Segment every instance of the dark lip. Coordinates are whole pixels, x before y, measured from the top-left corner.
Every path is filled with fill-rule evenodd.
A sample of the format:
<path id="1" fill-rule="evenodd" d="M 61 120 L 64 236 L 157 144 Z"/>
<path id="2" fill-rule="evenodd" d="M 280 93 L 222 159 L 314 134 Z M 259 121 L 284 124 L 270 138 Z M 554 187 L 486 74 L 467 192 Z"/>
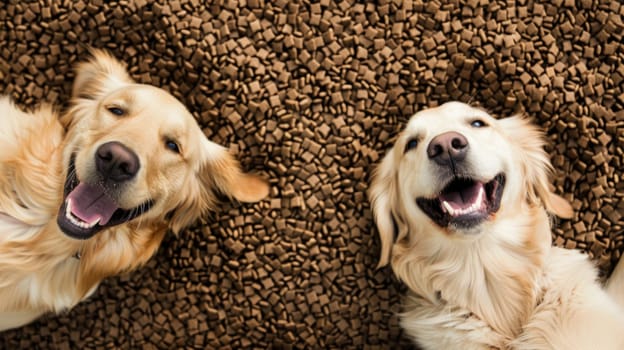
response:
<path id="1" fill-rule="evenodd" d="M 433 221 L 438 225 L 443 228 L 451 226 L 461 229 L 470 229 L 475 227 L 488 219 L 499 210 L 502 196 L 505 185 L 505 175 L 501 172 L 484 185 L 487 201 L 487 206 L 485 211 L 453 217 L 442 210 L 441 203 L 438 197 L 432 198 L 417 198 L 416 202 L 420 209 Z M 453 177 L 445 186 L 442 193 L 450 187 L 455 186 L 460 182 L 476 181 L 469 177 Z"/>
<path id="2" fill-rule="evenodd" d="M 67 207 L 67 197 L 71 192 L 80 182 L 76 175 L 75 166 L 75 155 L 72 155 L 68 166 L 67 175 L 64 186 L 64 190 L 63 201 L 59 209 L 57 216 L 57 224 L 63 233 L 72 238 L 85 240 L 93 236 L 104 229 L 125 223 L 149 211 L 155 202 L 152 200 L 146 201 L 135 208 L 127 209 L 117 209 L 109 221 L 104 225 L 97 224 L 91 228 L 84 228 L 74 225 L 66 218 L 65 214 Z"/>

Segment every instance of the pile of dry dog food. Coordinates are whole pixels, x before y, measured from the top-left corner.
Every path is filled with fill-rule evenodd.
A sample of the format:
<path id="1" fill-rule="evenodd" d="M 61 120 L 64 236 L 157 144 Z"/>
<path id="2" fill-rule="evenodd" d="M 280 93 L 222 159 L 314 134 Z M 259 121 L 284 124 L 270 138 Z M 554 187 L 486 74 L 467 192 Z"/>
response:
<path id="1" fill-rule="evenodd" d="M 217 212 L 177 237 L 169 234 L 157 255 L 142 270 L 107 280 L 90 299 L 64 315 L 47 317 L 27 327 L 0 334 L 1 349 L 182 348 L 212 349 L 277 348 L 398 349 L 409 344 L 398 327 L 401 287 L 388 268 L 376 269 L 379 245 L 366 195 L 370 174 L 407 119 L 417 110 L 453 99 L 480 105 L 500 116 L 526 111 L 550 136 L 548 149 L 556 169 L 555 187 L 574 203 L 575 219 L 559 221 L 554 240 L 556 245 L 585 250 L 607 274 L 624 248 L 624 44 L 624 7 L 616 0 L 520 0 L 494 1 L 476 0 L 387 0 L 360 2 L 352 0 L 243 0 L 23 1 L 11 0 L 0 3 L 0 92 L 14 97 L 21 106 L 32 107 L 45 101 L 66 105 L 71 88 L 74 63 L 87 57 L 87 46 L 106 48 L 126 63 L 134 79 L 167 89 L 189 107 L 212 140 L 231 148 L 247 169 L 269 177 L 272 187 L 270 198 L 256 205 L 224 203 Z"/>

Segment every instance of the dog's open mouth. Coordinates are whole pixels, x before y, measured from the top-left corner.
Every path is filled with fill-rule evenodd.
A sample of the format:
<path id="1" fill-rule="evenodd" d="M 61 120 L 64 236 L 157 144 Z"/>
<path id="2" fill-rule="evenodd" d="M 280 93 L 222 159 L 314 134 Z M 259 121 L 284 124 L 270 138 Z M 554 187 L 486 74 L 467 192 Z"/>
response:
<path id="1" fill-rule="evenodd" d="M 105 228 L 121 224 L 129 221 L 148 211 L 153 205 L 153 201 L 147 201 L 134 208 L 128 209 L 120 208 L 117 202 L 108 194 L 106 189 L 103 185 L 80 182 L 76 175 L 73 156 L 68 169 L 68 173 L 64 188 L 64 199 L 57 216 L 57 222 L 62 231 L 70 237 L 80 239 L 88 239 L 98 232 Z"/>
<path id="2" fill-rule="evenodd" d="M 471 228 L 488 219 L 494 213 L 498 211 L 505 183 L 505 178 L 504 174 L 499 174 L 490 181 L 485 183 L 469 178 L 455 178 L 443 189 L 440 195 L 434 198 L 417 198 L 416 201 L 419 207 L 435 222 L 442 227 L 446 227 L 450 225 L 464 229 Z"/>

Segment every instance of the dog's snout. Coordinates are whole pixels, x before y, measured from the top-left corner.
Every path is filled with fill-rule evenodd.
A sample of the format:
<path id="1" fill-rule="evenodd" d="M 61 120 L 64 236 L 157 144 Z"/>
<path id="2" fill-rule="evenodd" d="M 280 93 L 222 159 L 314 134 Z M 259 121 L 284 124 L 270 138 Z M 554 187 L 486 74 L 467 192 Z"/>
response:
<path id="1" fill-rule="evenodd" d="M 429 144 L 427 150 L 428 157 L 441 165 L 448 165 L 451 160 L 456 161 L 460 161 L 464 159 L 468 149 L 468 140 L 462 134 L 455 132 L 446 132 L 433 138 Z"/>
<path id="2" fill-rule="evenodd" d="M 137 173 L 140 167 L 140 163 L 137 155 L 131 150 L 120 142 L 108 142 L 97 148 L 95 159 L 96 167 L 98 171 L 105 179 L 120 182 L 126 181 L 132 179 Z"/>

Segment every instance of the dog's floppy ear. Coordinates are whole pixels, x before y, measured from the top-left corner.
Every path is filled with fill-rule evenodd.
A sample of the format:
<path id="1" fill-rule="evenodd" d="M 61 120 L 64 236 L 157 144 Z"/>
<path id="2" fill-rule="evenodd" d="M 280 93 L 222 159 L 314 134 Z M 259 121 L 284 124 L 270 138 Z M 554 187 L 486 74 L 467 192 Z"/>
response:
<path id="1" fill-rule="evenodd" d="M 389 261 L 393 245 L 398 233 L 399 226 L 405 225 L 396 214 L 396 206 L 399 199 L 398 195 L 397 170 L 397 163 L 395 156 L 394 147 L 385 156 L 373 173 L 371 186 L 369 190 L 369 197 L 375 221 L 379 232 L 381 244 L 381 254 L 378 267 L 384 267 Z"/>
<path id="2" fill-rule="evenodd" d="M 78 98 L 96 100 L 125 85 L 135 83 L 128 74 L 124 66 L 107 51 L 96 49 L 90 49 L 91 58 L 87 61 L 79 64 L 76 69 L 76 75 L 72 89 L 72 98 Z"/>
<path id="3" fill-rule="evenodd" d="M 269 192 L 268 182 L 256 175 L 244 173 L 241 168 L 239 162 L 229 153 L 227 149 L 202 137 L 199 152 L 201 161 L 195 174 L 184 188 L 185 193 L 180 194 L 180 202 L 172 214 L 170 222 L 171 229 L 176 233 L 180 232 L 183 228 L 189 225 L 215 207 L 216 196 L 215 192 L 221 193 L 232 199 L 242 202 L 258 202 L 267 196 Z"/>
<path id="4" fill-rule="evenodd" d="M 90 49 L 91 58 L 84 62 L 79 63 L 75 69 L 76 74 L 72 89 L 73 109 L 68 113 L 64 113 L 60 120 L 62 124 L 65 128 L 70 128 L 79 122 L 85 114 L 81 112 L 91 107 L 104 97 L 113 91 L 130 84 L 135 83 L 128 74 L 124 66 L 106 51 L 95 49 Z"/>
<path id="5" fill-rule="evenodd" d="M 269 186 L 265 180 L 256 175 L 243 173 L 239 163 L 225 148 L 204 138 L 202 140 L 205 155 L 203 157 L 204 164 L 200 176 L 205 184 L 209 182 L 221 193 L 231 198 L 243 202 L 251 203 L 260 201 L 268 195 L 269 191 Z"/>
<path id="6" fill-rule="evenodd" d="M 514 146 L 518 147 L 515 153 L 518 158 L 524 176 L 525 188 L 527 189 L 529 202 L 536 204 L 541 204 L 545 207 L 547 211 L 562 218 L 571 218 L 573 215 L 573 210 L 570 204 L 563 198 L 553 193 L 549 178 L 553 171 L 552 166 L 544 149 L 545 142 L 543 133 L 526 118 L 519 116 L 515 116 L 499 120 L 505 130 L 509 131 L 509 136 L 513 141 Z"/>

